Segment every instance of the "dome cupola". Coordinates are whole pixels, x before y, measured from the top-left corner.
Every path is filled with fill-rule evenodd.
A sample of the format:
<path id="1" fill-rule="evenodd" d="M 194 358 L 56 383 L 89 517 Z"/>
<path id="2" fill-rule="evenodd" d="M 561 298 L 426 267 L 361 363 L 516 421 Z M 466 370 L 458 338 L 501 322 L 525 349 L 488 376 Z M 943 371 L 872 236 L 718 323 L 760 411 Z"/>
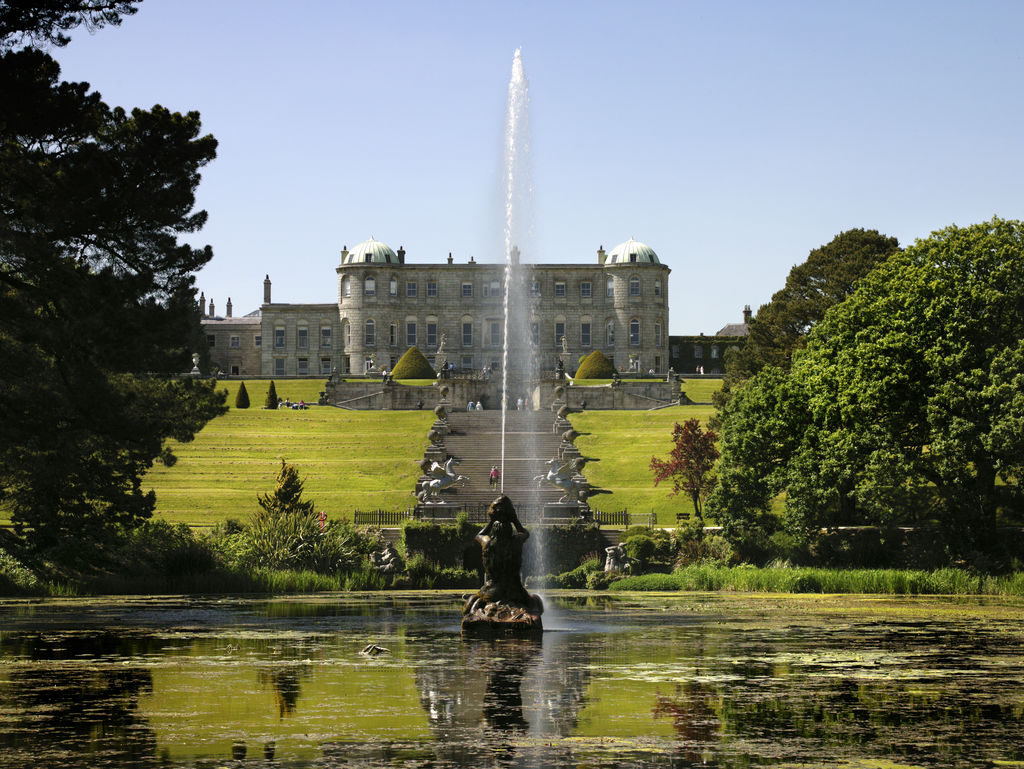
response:
<path id="1" fill-rule="evenodd" d="M 645 244 L 631 238 L 626 242 L 621 244 L 612 249 L 608 254 L 604 264 L 608 265 L 636 263 L 647 264 L 660 264 L 659 258 L 652 248 Z"/>

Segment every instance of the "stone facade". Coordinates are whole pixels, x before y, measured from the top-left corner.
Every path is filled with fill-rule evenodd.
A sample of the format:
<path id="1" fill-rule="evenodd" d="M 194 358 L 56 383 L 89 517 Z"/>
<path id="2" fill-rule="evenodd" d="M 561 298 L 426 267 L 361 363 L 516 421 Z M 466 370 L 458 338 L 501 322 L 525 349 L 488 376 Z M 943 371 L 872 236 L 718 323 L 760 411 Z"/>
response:
<path id="1" fill-rule="evenodd" d="M 743 323 L 728 324 L 713 335 L 672 336 L 669 341 L 670 347 L 669 363 L 675 372 L 681 375 L 700 374 L 722 376 L 725 370 L 724 358 L 727 350 L 732 347 L 741 347 L 746 341 L 749 332 L 748 325 L 752 314 L 749 305 L 743 309 Z"/>
<path id="2" fill-rule="evenodd" d="M 396 251 L 372 239 L 342 252 L 337 272 L 338 304 L 292 304 L 272 302 L 270 276 L 264 280 L 264 301 L 258 312 L 239 318 L 225 317 L 215 316 L 212 300 L 203 320 L 212 365 L 228 376 L 320 376 L 336 370 L 341 374 L 391 368 L 410 346 L 417 346 L 432 363 L 443 337 L 445 358 L 459 370 L 499 369 L 502 355 L 504 265 L 448 262 L 424 264 L 406 263 L 404 249 Z M 607 252 L 599 248 L 596 264 L 527 264 L 530 275 L 524 304 L 511 309 L 527 321 L 542 372 L 553 370 L 565 344 L 567 369 L 572 372 L 578 359 L 596 349 L 604 351 L 620 370 L 667 372 L 669 365 L 668 270 L 648 246 L 631 240 Z"/>

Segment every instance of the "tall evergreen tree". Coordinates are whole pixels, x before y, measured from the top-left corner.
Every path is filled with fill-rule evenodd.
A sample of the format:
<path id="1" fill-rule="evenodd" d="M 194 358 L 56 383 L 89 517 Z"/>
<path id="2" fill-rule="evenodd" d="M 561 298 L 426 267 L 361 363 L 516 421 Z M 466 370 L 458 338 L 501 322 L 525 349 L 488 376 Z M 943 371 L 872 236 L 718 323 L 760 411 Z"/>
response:
<path id="1" fill-rule="evenodd" d="M 203 227 L 206 212 L 193 210 L 200 169 L 215 156 L 216 140 L 201 135 L 198 113 L 178 114 L 155 105 L 151 110 L 111 108 L 85 83 L 62 82 L 58 62 L 42 50 L 17 45 L 34 41 L 60 46 L 68 41 L 65 32 L 81 23 L 92 28 L 118 24 L 121 15 L 134 12 L 135 2 L 52 0 L 33 3 L 9 1 L 0 5 L 0 177 L 0 357 L 4 362 L 0 392 L 0 503 L 9 510 L 17 530 L 39 546 L 114 523 L 131 525 L 150 516 L 154 507 L 153 494 L 143 492 L 141 478 L 170 437 L 185 442 L 224 405 L 214 383 L 172 379 L 166 375 L 189 370 L 191 350 L 200 350 L 200 314 L 195 300 L 194 273 L 213 256 L 210 247 L 194 248 L 178 241 Z"/>

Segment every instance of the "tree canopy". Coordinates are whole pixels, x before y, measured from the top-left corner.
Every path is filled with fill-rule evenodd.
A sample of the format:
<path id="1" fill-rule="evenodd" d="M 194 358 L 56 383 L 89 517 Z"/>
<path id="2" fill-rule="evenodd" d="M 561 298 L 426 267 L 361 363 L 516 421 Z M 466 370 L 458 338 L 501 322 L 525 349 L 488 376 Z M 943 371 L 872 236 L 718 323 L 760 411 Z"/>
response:
<path id="1" fill-rule="evenodd" d="M 616 372 L 614 365 L 610 359 L 601 350 L 594 350 L 582 360 L 576 372 L 575 378 L 580 379 L 599 379 L 610 378 L 614 376 Z"/>
<path id="2" fill-rule="evenodd" d="M 738 389 L 721 414 L 723 450 L 719 485 L 711 504 L 727 528 L 754 524 L 773 497 L 784 491 L 786 524 L 795 532 L 811 533 L 823 527 L 845 524 L 938 523 L 946 531 L 952 552 L 984 548 L 1001 518 L 1023 509 L 1020 481 L 1024 467 L 1024 265 L 1024 224 L 995 219 L 970 227 L 948 227 L 894 255 L 860 281 L 849 298 L 831 310 L 809 334 L 805 351 L 795 354 L 790 372 L 770 366 Z"/>
<path id="3" fill-rule="evenodd" d="M 852 292 L 858 281 L 899 249 L 898 241 L 875 230 L 852 229 L 836 235 L 829 243 L 812 250 L 805 261 L 793 267 L 783 288 L 776 292 L 769 303 L 761 306 L 749 324 L 749 336 L 744 346 L 727 357 L 727 372 L 732 381 L 746 378 L 769 364 L 788 369 L 793 351 L 802 348 L 811 329 L 823 319 L 828 309 L 841 302 Z"/>
<path id="4" fill-rule="evenodd" d="M 391 374 L 394 379 L 425 379 L 434 377 L 435 373 L 429 362 L 419 349 L 414 346 L 409 348 L 397 362 Z"/>
<path id="5" fill-rule="evenodd" d="M 118 23 L 121 14 L 134 12 L 135 2 L 6 2 L 0 8 L 0 93 L 0 313 L 0 356 L 5 362 L 0 399 L 0 504 L 9 510 L 17 529 L 41 544 L 111 523 L 131 524 L 152 514 L 153 495 L 142 490 L 141 478 L 156 456 L 166 455 L 165 439 L 187 440 L 224 406 L 212 383 L 170 379 L 167 375 L 190 370 L 192 350 L 204 354 L 193 273 L 213 256 L 209 246 L 196 248 L 178 241 L 203 227 L 207 213 L 194 210 L 200 168 L 216 156 L 216 139 L 201 133 L 198 113 L 177 114 L 158 105 L 149 110 L 110 108 L 88 84 L 61 81 L 59 64 L 49 54 L 31 47 L 14 50 L 19 40 L 67 43 L 65 31 L 82 22 L 95 27 Z"/>

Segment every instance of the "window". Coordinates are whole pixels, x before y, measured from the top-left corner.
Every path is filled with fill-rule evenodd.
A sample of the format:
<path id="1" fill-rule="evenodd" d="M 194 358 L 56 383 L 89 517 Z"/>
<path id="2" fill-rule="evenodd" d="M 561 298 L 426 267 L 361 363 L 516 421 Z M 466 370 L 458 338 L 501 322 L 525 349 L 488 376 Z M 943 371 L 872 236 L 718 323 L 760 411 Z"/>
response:
<path id="1" fill-rule="evenodd" d="M 275 339 L 274 344 L 275 348 L 280 349 L 285 347 L 285 328 L 276 328 L 274 334 L 275 332 Z"/>
<path id="2" fill-rule="evenodd" d="M 640 321 L 635 318 L 630 320 L 629 329 L 629 345 L 636 346 L 640 345 Z"/>
<path id="3" fill-rule="evenodd" d="M 364 295 L 369 296 L 375 296 L 375 278 L 371 276 L 365 279 L 364 286 Z"/>
<path id="4" fill-rule="evenodd" d="M 297 332 L 297 347 L 300 349 L 308 349 L 308 328 L 299 328 Z"/>
<path id="5" fill-rule="evenodd" d="M 661 282 L 659 278 L 654 281 L 654 297 L 661 297 L 662 293 L 661 292 Z"/>
<path id="6" fill-rule="evenodd" d="M 701 345 L 695 343 L 694 348 L 694 359 L 701 359 L 703 356 L 703 349 Z"/>
<path id="7" fill-rule="evenodd" d="M 615 325 L 614 320 L 608 320 L 606 326 L 606 343 L 609 348 L 615 345 Z"/>
<path id="8" fill-rule="evenodd" d="M 331 349 L 332 345 L 332 327 L 323 327 L 321 330 L 321 348 Z"/>
<path id="9" fill-rule="evenodd" d="M 389 282 L 389 296 L 396 297 L 398 293 L 398 282 L 396 277 L 392 277 Z"/>
<path id="10" fill-rule="evenodd" d="M 462 347 L 471 347 L 473 343 L 473 325 L 471 321 L 463 321 L 462 326 Z"/>
<path id="11" fill-rule="evenodd" d="M 565 320 L 555 321 L 554 327 L 555 333 L 555 343 L 560 349 L 562 344 L 562 340 L 565 335 Z"/>
<path id="12" fill-rule="evenodd" d="M 437 282 L 431 280 L 426 282 L 426 297 L 434 298 L 438 296 Z"/>
<path id="13" fill-rule="evenodd" d="M 321 375 L 332 375 L 331 359 L 329 358 L 320 358 L 320 371 Z"/>
<path id="14" fill-rule="evenodd" d="M 488 321 L 488 322 L 488 344 L 492 346 L 500 346 L 502 342 L 501 335 L 501 321 L 493 320 Z"/>
<path id="15" fill-rule="evenodd" d="M 530 327 L 530 331 L 531 343 L 535 346 L 539 346 L 539 324 L 536 322 L 531 322 Z"/>
<path id="16" fill-rule="evenodd" d="M 661 347 L 663 342 L 662 337 L 662 325 L 660 321 L 655 323 L 655 346 L 659 348 Z"/>
<path id="17" fill-rule="evenodd" d="M 591 322 L 582 322 L 580 334 L 581 344 L 582 347 L 591 347 Z"/>
<path id="18" fill-rule="evenodd" d="M 711 359 L 715 359 L 719 358 L 719 347 L 716 345 L 712 345 L 711 350 Z"/>
<path id="19" fill-rule="evenodd" d="M 500 282 L 497 280 L 493 280 L 483 285 L 483 296 L 486 298 L 497 298 L 501 296 Z"/>
<path id="20" fill-rule="evenodd" d="M 592 283 L 589 281 L 582 281 L 580 284 L 580 294 L 581 298 L 591 298 L 592 294 Z"/>
<path id="21" fill-rule="evenodd" d="M 309 374 L 308 358 L 298 358 L 298 368 L 297 373 L 301 376 Z"/>
<path id="22" fill-rule="evenodd" d="M 629 295 L 632 297 L 639 296 L 641 295 L 640 286 L 640 280 L 637 276 L 632 276 L 629 281 Z"/>
<path id="23" fill-rule="evenodd" d="M 530 297 L 535 298 L 541 296 L 541 286 L 539 281 L 533 279 L 530 286 Z"/>
<path id="24" fill-rule="evenodd" d="M 418 286 L 417 282 L 413 281 L 406 282 L 406 294 L 407 298 L 416 298 L 418 293 Z"/>
<path id="25" fill-rule="evenodd" d="M 629 261 L 632 263 L 636 263 L 638 259 L 636 253 L 630 253 L 629 256 Z"/>
<path id="26" fill-rule="evenodd" d="M 342 296 L 348 298 L 351 294 L 351 282 L 349 277 L 345 276 L 342 280 Z"/>
<path id="27" fill-rule="evenodd" d="M 261 348 L 262 344 L 262 336 L 260 335 L 255 335 L 254 338 L 254 347 L 259 348 Z"/>
<path id="28" fill-rule="evenodd" d="M 240 338 L 236 335 L 232 335 L 230 338 L 230 347 L 234 349 L 240 349 Z"/>
<path id="29" fill-rule="evenodd" d="M 276 376 L 283 376 L 285 373 L 285 362 L 283 358 L 276 358 L 274 361 L 274 372 Z"/>
<path id="30" fill-rule="evenodd" d="M 559 282 L 561 281 L 555 283 L 555 297 L 563 300 L 566 296 L 566 286 L 565 282 Z"/>
<path id="31" fill-rule="evenodd" d="M 426 324 L 426 346 L 429 348 L 435 348 L 438 343 L 437 323 L 428 320 Z"/>
<path id="32" fill-rule="evenodd" d="M 473 355 L 461 355 L 460 366 L 463 371 L 473 370 Z"/>
<path id="33" fill-rule="evenodd" d="M 462 298 L 473 298 L 473 284 L 470 282 L 463 282 L 462 285 Z"/>
<path id="34" fill-rule="evenodd" d="M 372 318 L 365 321 L 365 327 L 364 340 L 365 346 L 375 346 L 375 322 Z"/>
<path id="35" fill-rule="evenodd" d="M 614 298 L 614 280 L 612 277 L 608 277 L 606 285 L 606 296 L 610 298 Z"/>
<path id="36" fill-rule="evenodd" d="M 349 322 L 345 320 L 342 327 L 343 335 L 343 344 L 345 348 L 350 347 L 351 343 L 351 327 Z"/>
<path id="37" fill-rule="evenodd" d="M 398 328 L 397 324 L 393 323 L 389 326 L 389 344 L 392 346 L 396 346 L 398 343 Z"/>
<path id="38" fill-rule="evenodd" d="M 208 348 L 212 349 L 216 347 L 216 336 L 210 333 L 207 337 Z"/>
<path id="39" fill-rule="evenodd" d="M 417 323 L 414 321 L 407 321 L 406 336 L 406 345 L 410 347 L 417 345 Z"/>

